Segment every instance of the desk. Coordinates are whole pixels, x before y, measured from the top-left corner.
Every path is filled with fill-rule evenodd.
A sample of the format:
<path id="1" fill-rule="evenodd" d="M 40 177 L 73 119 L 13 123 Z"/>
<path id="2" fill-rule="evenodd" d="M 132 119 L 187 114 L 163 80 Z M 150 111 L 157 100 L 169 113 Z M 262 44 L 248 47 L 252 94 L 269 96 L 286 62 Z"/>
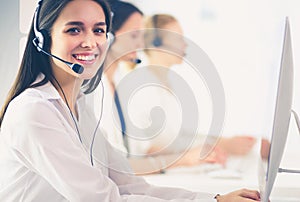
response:
<path id="1" fill-rule="evenodd" d="M 227 193 L 237 189 L 246 188 L 258 190 L 258 156 L 255 151 L 244 158 L 230 158 L 228 161 L 228 166 L 230 169 L 241 170 L 241 178 L 228 178 L 224 179 L 220 178 L 210 177 L 208 172 L 204 170 L 205 165 L 188 168 L 179 168 L 173 169 L 163 174 L 149 175 L 145 176 L 146 181 L 152 184 L 160 186 L 179 187 L 194 191 L 198 191 L 224 194 L 222 193 Z M 271 195 L 272 202 L 300 202 L 300 175 L 283 173 L 278 173 Z M 290 153 L 289 159 L 296 159 L 297 154 L 292 155 Z M 300 163 L 298 159 L 298 166 Z"/>

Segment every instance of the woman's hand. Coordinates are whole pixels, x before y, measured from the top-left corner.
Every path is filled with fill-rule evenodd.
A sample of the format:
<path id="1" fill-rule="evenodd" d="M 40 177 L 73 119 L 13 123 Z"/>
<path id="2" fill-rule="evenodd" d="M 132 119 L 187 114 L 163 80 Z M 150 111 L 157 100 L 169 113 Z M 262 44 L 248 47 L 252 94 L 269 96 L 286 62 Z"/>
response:
<path id="1" fill-rule="evenodd" d="M 225 152 L 221 149 L 217 147 L 216 147 L 203 159 L 200 158 L 200 153 L 202 149 L 202 146 L 198 146 L 196 147 L 191 149 L 187 151 L 184 155 L 177 163 L 177 165 L 189 166 L 198 165 L 202 163 L 216 163 L 220 164 L 225 165 L 227 158 L 227 156 Z"/>
<path id="2" fill-rule="evenodd" d="M 218 202 L 251 202 L 260 201 L 260 195 L 258 191 L 245 189 L 240 189 L 242 190 L 235 191 L 224 195 L 220 195 L 216 197 L 217 201 Z"/>
<path id="3" fill-rule="evenodd" d="M 222 137 L 217 145 L 230 155 L 245 155 L 249 153 L 253 147 L 256 141 L 257 140 L 253 137 L 249 136 L 236 136 L 228 138 L 226 137 Z"/>
<path id="4" fill-rule="evenodd" d="M 215 146 L 213 150 L 211 152 L 203 161 L 206 163 L 215 163 L 220 164 L 224 166 L 226 164 L 227 158 L 227 154 L 224 150 L 217 146 Z"/>

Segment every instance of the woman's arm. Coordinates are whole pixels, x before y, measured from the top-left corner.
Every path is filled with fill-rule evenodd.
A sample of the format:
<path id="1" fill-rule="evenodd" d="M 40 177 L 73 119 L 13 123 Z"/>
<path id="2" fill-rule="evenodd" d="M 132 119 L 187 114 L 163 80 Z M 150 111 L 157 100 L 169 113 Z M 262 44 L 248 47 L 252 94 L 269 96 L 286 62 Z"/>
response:
<path id="1" fill-rule="evenodd" d="M 30 170 L 36 173 L 43 178 L 58 192 L 69 201 L 98 201 L 121 200 L 118 188 L 113 181 L 106 176 L 102 174 L 101 170 L 91 166 L 88 155 L 81 146 L 75 131 L 67 130 L 66 122 L 55 107 L 51 106 L 50 102 L 39 101 L 16 107 L 7 112 L 7 116 L 14 116 L 15 120 L 4 129 L 10 132 L 10 143 L 13 151 L 21 163 Z"/>
<path id="2" fill-rule="evenodd" d="M 9 144 L 18 160 L 31 171 L 42 177 L 59 193 L 68 201 L 130 201 L 134 202 L 141 201 L 158 202 L 169 201 L 193 201 L 197 194 L 182 190 L 175 196 L 169 193 L 169 189 L 155 188 L 149 185 L 141 178 L 136 177 L 129 174 L 120 173 L 116 170 L 110 169 L 109 176 L 104 175 L 101 170 L 95 167 L 91 166 L 89 155 L 84 149 L 79 141 L 75 131 L 67 131 L 66 122 L 55 107 L 44 101 L 39 101 L 9 109 L 6 116 L 12 116 L 16 119 L 5 125 L 4 131 L 9 132 Z M 110 150 L 108 152 L 117 162 L 112 160 L 110 165 L 114 165 L 116 169 L 119 164 L 128 168 L 128 162 L 120 155 L 115 156 Z M 175 194 L 180 190 L 176 191 L 172 189 Z M 215 201 L 213 199 L 204 201 Z"/>

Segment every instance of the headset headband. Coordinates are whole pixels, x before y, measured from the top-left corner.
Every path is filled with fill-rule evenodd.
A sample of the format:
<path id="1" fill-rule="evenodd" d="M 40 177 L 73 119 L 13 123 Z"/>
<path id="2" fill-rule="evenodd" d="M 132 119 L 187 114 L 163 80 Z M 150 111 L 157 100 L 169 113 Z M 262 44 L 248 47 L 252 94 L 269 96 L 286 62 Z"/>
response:
<path id="1" fill-rule="evenodd" d="M 44 37 L 42 33 L 42 31 L 41 33 L 38 27 L 38 22 L 40 10 L 42 3 L 43 0 L 39 0 L 37 7 L 34 14 L 34 22 L 33 29 L 34 27 L 35 40 L 34 38 L 33 42 L 39 52 L 40 51 L 45 47 L 43 47 L 44 43 Z"/>

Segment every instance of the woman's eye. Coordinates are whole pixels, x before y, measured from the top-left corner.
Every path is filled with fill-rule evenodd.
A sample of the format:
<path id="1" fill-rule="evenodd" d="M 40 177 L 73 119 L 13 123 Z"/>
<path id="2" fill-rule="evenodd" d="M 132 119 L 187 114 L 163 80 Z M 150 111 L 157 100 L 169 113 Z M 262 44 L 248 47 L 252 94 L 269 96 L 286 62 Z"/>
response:
<path id="1" fill-rule="evenodd" d="M 67 33 L 75 34 L 80 32 L 80 29 L 78 28 L 71 28 L 67 30 Z"/>
<path id="2" fill-rule="evenodd" d="M 105 33 L 105 30 L 101 28 L 97 28 L 93 31 L 96 33 Z"/>

